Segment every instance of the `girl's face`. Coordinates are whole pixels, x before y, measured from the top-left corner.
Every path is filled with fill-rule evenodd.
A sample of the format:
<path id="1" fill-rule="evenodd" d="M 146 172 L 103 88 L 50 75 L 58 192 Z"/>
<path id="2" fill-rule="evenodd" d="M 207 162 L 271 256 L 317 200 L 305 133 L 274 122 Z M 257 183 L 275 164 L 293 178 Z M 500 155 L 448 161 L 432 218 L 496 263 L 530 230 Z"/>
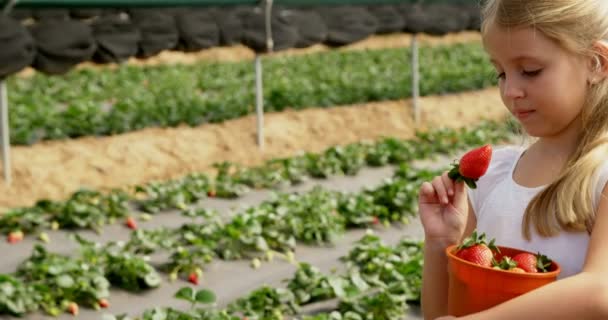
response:
<path id="1" fill-rule="evenodd" d="M 519 121 L 528 134 L 535 137 L 554 137 L 570 129 L 577 130 L 578 118 L 583 106 L 588 88 L 587 81 L 590 76 L 589 58 L 573 54 L 563 48 L 556 42 L 532 28 L 506 29 L 493 24 L 489 26 L 484 36 L 484 45 L 497 72 L 502 101 L 508 109 Z"/>

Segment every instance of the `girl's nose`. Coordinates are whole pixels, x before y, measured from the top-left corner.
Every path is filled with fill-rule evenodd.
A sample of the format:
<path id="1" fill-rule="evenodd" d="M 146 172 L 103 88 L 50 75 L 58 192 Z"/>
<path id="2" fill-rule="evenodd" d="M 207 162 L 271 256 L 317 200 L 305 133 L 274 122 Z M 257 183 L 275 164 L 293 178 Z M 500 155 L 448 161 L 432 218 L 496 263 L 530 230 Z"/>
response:
<path id="1" fill-rule="evenodd" d="M 525 95 L 522 85 L 515 80 L 505 79 L 503 83 L 503 95 L 507 98 L 512 99 L 523 98 Z"/>

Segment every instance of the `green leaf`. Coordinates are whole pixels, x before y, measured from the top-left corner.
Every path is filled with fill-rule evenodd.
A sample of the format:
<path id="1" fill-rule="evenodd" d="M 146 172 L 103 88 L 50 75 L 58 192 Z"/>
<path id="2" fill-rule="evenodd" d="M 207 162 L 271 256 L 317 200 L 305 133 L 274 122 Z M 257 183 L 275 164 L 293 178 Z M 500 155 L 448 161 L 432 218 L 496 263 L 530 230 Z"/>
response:
<path id="1" fill-rule="evenodd" d="M 208 304 L 213 303 L 216 301 L 216 297 L 214 293 L 213 292 L 209 290 L 203 289 L 204 290 L 199 290 L 196 294 L 195 300 L 200 303 L 204 304 Z"/>
<path id="2" fill-rule="evenodd" d="M 64 288 L 69 288 L 73 286 L 74 285 L 74 281 L 72 277 L 68 275 L 62 275 L 57 278 L 57 283 L 59 287 Z"/>
<path id="3" fill-rule="evenodd" d="M 178 290 L 174 296 L 174 298 L 183 300 L 191 302 L 195 301 L 195 294 L 194 290 L 190 287 L 184 287 L 179 290 Z"/>
<path id="4" fill-rule="evenodd" d="M 144 279 L 146 284 L 151 287 L 156 287 L 160 285 L 161 281 L 161 279 L 159 275 L 155 272 L 151 272 L 147 274 Z"/>

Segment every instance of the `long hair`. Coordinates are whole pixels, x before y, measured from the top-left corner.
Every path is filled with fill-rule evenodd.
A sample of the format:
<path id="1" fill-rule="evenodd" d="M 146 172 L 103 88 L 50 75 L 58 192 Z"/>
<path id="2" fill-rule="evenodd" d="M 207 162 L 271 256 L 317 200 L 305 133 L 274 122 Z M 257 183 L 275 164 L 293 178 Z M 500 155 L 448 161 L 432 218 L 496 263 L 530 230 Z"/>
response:
<path id="1" fill-rule="evenodd" d="M 591 231 L 595 218 L 595 210 L 593 200 L 594 188 L 597 183 L 596 171 L 607 158 L 608 150 L 608 81 L 603 80 L 597 83 L 589 84 L 586 100 L 580 115 L 583 130 L 579 134 L 579 142 L 557 179 L 536 195 L 527 206 L 522 224 L 522 234 L 527 239 L 531 239 L 531 227 L 535 228 L 538 234 L 543 237 L 553 237 L 562 231 L 577 232 Z M 570 52 L 576 54 L 595 59 L 599 71 L 604 60 L 594 48 L 595 42 L 608 40 L 608 0 L 486 0 L 482 9 L 482 34 L 486 31 L 489 24 L 493 23 L 503 28 L 530 27 L 551 39 Z"/>

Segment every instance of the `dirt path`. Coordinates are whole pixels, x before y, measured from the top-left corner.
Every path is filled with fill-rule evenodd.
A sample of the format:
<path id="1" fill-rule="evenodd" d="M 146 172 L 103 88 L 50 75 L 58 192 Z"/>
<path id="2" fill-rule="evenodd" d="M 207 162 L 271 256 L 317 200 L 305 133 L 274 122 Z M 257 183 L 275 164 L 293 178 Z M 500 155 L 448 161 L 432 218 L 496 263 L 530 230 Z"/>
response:
<path id="1" fill-rule="evenodd" d="M 12 186 L 0 185 L 0 208 L 29 205 L 42 198 L 62 199 L 81 187 L 90 187 L 98 189 L 121 187 L 148 182 L 152 180 L 175 178 L 192 172 L 209 171 L 213 163 L 227 160 L 248 165 L 260 164 L 267 159 L 292 155 L 300 151 L 321 151 L 330 146 L 386 136 L 407 138 L 412 136 L 415 130 L 410 101 L 396 101 L 322 109 L 309 109 L 301 111 L 289 111 L 266 115 L 265 122 L 266 148 L 262 153 L 255 143 L 256 129 L 255 115 L 218 124 L 163 129 L 153 128 L 117 136 L 98 138 L 90 137 L 72 140 L 46 142 L 27 147 L 16 147 L 12 149 L 13 174 L 14 180 Z M 499 119 L 506 115 L 496 88 L 451 95 L 426 97 L 421 99 L 422 121 L 420 128 L 435 128 L 441 126 L 457 127 L 472 124 L 481 119 Z"/>

